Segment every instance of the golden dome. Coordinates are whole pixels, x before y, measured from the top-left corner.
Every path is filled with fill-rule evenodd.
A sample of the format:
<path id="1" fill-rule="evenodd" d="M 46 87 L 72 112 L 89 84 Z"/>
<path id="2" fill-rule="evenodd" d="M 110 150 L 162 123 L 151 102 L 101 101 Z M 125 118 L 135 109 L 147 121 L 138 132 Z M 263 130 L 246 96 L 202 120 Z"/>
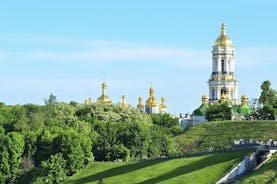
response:
<path id="1" fill-rule="evenodd" d="M 88 104 L 92 104 L 92 99 L 90 97 L 84 100 L 86 101 L 84 103 L 88 105 Z"/>
<path id="2" fill-rule="evenodd" d="M 120 107 L 123 108 L 127 106 L 126 102 L 126 98 L 125 95 L 122 95 L 122 100 L 120 104 Z"/>
<path id="3" fill-rule="evenodd" d="M 202 104 L 207 104 L 207 99 L 208 99 L 206 95 L 203 95 L 202 98 Z"/>
<path id="4" fill-rule="evenodd" d="M 144 106 L 142 102 L 143 98 L 142 100 L 142 97 L 139 97 L 138 99 L 138 103 L 137 108 L 142 109 L 140 108 L 144 108 Z"/>
<path id="5" fill-rule="evenodd" d="M 112 102 L 110 98 L 106 95 L 106 92 L 107 86 L 105 82 L 103 82 L 102 87 L 102 94 L 97 100 L 98 103 L 102 103 L 111 104 Z"/>
<path id="6" fill-rule="evenodd" d="M 248 99 L 246 95 L 242 95 L 241 98 L 241 103 L 242 105 L 246 105 L 248 102 L 247 103 Z"/>
<path id="7" fill-rule="evenodd" d="M 155 91 L 153 87 L 151 87 L 149 91 L 150 95 L 146 102 L 146 105 L 150 107 L 154 107 L 158 106 L 158 103 L 154 95 Z"/>
<path id="8" fill-rule="evenodd" d="M 160 108 L 163 109 L 161 108 L 166 108 L 167 107 L 165 103 L 165 98 L 163 97 L 161 97 L 161 103 Z"/>
<path id="9" fill-rule="evenodd" d="M 220 36 L 216 39 L 214 46 L 231 46 L 231 47 L 233 46 L 232 42 L 228 36 L 227 37 L 225 25 L 226 24 L 222 23 L 221 28 L 221 32 Z"/>

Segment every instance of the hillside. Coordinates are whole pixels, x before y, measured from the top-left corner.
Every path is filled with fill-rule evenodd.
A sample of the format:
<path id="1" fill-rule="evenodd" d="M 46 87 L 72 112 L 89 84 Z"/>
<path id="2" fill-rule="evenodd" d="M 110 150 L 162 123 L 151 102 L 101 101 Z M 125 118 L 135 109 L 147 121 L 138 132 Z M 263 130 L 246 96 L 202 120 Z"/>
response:
<path id="1" fill-rule="evenodd" d="M 203 156 L 183 158 L 152 160 L 137 162 L 122 162 L 118 163 L 108 162 L 98 162 L 92 163 L 87 167 L 71 178 L 65 183 L 73 184 L 96 183 L 102 178 L 104 182 L 109 184 L 116 183 L 126 184 L 133 183 L 147 184 L 148 183 L 185 183 L 199 183 L 197 184 L 206 183 L 204 184 L 214 183 L 237 163 L 247 154 L 251 151 L 247 150 L 223 153 L 215 153 Z"/>
<path id="2" fill-rule="evenodd" d="M 277 140 L 277 121 L 237 121 L 239 122 L 233 121 L 226 121 L 222 122 L 211 122 L 205 123 L 190 127 L 181 134 L 173 138 L 174 147 L 180 151 L 186 153 L 196 151 L 205 151 L 209 148 L 218 148 L 227 147 L 232 145 L 234 140 L 243 139 L 249 139 L 267 141 L 265 140 L 272 139 Z"/>
<path id="3" fill-rule="evenodd" d="M 270 160 L 258 169 L 255 171 L 254 171 L 244 178 L 239 182 L 237 182 L 237 184 L 241 184 L 264 183 L 270 183 L 277 184 L 277 153 L 275 153 L 270 159 Z"/>

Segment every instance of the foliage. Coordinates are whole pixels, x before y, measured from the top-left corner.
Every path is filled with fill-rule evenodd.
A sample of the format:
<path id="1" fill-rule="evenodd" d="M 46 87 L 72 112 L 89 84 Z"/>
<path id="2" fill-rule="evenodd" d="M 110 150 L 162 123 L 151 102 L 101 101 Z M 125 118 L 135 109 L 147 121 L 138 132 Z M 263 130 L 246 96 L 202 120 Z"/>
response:
<path id="1" fill-rule="evenodd" d="M 67 175 L 72 175 L 78 170 L 84 167 L 87 163 L 93 159 L 91 151 L 91 142 L 89 138 L 79 133 L 69 130 L 66 132 L 58 128 L 43 131 L 39 137 L 37 143 L 37 151 L 34 156 L 36 163 L 37 164 L 47 159 L 52 155 L 57 153 L 61 153 L 66 161 L 66 170 Z"/>
<path id="2" fill-rule="evenodd" d="M 164 132 L 168 134 L 175 135 L 181 133 L 181 128 L 179 127 L 179 123 L 178 118 L 174 117 L 169 114 L 152 114 L 151 116 L 153 123 L 153 124 L 161 126 Z"/>
<path id="3" fill-rule="evenodd" d="M 55 96 L 51 93 L 48 99 L 44 99 L 45 105 L 52 105 L 57 104 L 57 100 L 56 96 Z"/>
<path id="4" fill-rule="evenodd" d="M 23 152 L 24 144 L 24 140 L 22 135 L 18 133 L 14 132 L 12 132 L 5 135 L 0 135 L 0 183 L 14 183 L 18 174 L 19 174 L 19 166 L 21 162 L 21 156 Z"/>
<path id="5" fill-rule="evenodd" d="M 206 119 L 209 121 L 218 121 L 227 120 L 231 120 L 232 115 L 231 108 L 225 103 L 216 103 L 209 106 L 206 112 Z"/>
<path id="6" fill-rule="evenodd" d="M 1 142 L 9 142 L 6 144 L 0 144 L 4 154 L 1 155 L 1 161 L 6 162 L 1 166 L 1 181 L 14 182 L 21 168 L 23 173 L 19 179 L 19 183 L 43 182 L 46 174 L 38 176 L 43 171 L 45 174 L 50 167 L 42 167 L 43 163 L 56 164 L 56 158 L 59 153 L 65 161 L 64 171 L 67 176 L 72 175 L 84 167 L 95 158 L 100 161 L 115 160 L 128 160 L 131 158 L 139 158 L 158 157 L 170 154 L 174 150 L 169 137 L 178 132 L 177 121 L 169 115 L 164 115 L 157 124 L 153 124 L 152 118 L 147 114 L 129 107 L 123 109 L 116 105 L 109 105 L 93 103 L 91 104 L 80 104 L 76 102 L 65 103 L 59 102 L 52 93 L 45 101 L 45 105 L 38 105 L 30 104 L 9 106 L 0 102 L 0 132 Z M 9 140 L 11 134 L 18 134 L 23 141 L 22 145 L 22 150 L 17 151 L 13 162 L 7 159 L 12 159 L 9 149 L 14 149 Z"/>
<path id="7" fill-rule="evenodd" d="M 265 120 L 273 120 L 275 119 L 275 115 L 274 108 L 271 106 L 266 106 L 268 105 L 264 106 L 260 109 L 258 109 L 256 113 L 255 112 L 254 116 L 256 119 Z"/>
<path id="8" fill-rule="evenodd" d="M 266 80 L 268 81 L 264 81 L 261 86 L 261 90 L 262 90 L 259 100 L 259 102 L 263 104 L 263 105 L 270 106 L 268 105 L 275 106 L 277 103 L 277 94 L 276 90 L 275 90 L 270 87 L 271 85 L 270 81 Z"/>
<path id="9" fill-rule="evenodd" d="M 65 161 L 61 153 L 57 153 L 57 154 L 51 156 L 47 161 L 42 161 L 41 166 L 41 171 L 40 175 L 36 180 L 34 183 L 37 184 L 43 183 L 48 184 L 57 184 L 62 182 L 66 177 L 66 168 L 65 170 L 66 163 L 66 159 Z"/>

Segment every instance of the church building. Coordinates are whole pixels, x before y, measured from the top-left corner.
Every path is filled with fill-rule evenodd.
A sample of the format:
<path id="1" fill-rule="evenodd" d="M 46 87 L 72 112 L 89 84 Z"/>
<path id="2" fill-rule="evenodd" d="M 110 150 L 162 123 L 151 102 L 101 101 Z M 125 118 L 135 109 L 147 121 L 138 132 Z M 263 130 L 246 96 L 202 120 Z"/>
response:
<path id="1" fill-rule="evenodd" d="M 212 72 L 208 81 L 209 91 L 208 99 L 206 95 L 202 95 L 202 103 L 193 113 L 190 119 L 185 121 L 193 121 L 193 124 L 195 124 L 206 121 L 205 117 L 206 111 L 211 104 L 216 103 L 226 103 L 232 108 L 233 119 L 242 119 L 246 115 L 248 115 L 252 113 L 251 109 L 248 105 L 247 98 L 244 94 L 241 98 L 241 103 L 239 103 L 238 92 L 238 86 L 239 82 L 236 78 L 235 71 L 235 50 L 231 39 L 227 36 L 225 23 L 221 24 L 221 31 L 219 37 L 216 39 L 212 49 Z"/>

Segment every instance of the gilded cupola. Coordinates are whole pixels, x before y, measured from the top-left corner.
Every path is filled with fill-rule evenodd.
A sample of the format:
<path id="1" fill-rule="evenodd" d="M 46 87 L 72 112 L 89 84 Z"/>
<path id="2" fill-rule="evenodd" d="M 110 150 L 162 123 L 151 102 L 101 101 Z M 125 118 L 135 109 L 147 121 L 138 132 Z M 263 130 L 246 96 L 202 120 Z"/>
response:
<path id="1" fill-rule="evenodd" d="M 142 97 L 139 97 L 138 100 L 137 108 L 139 109 L 143 109 L 144 108 L 144 104 L 141 102 L 143 101 Z"/>
<path id="2" fill-rule="evenodd" d="M 241 105 L 247 105 L 248 103 L 248 99 L 246 95 L 242 95 L 241 100 Z"/>
<path id="3" fill-rule="evenodd" d="M 92 104 L 92 100 L 89 96 L 89 98 L 85 99 L 84 103 L 87 104 L 87 105 Z"/>
<path id="4" fill-rule="evenodd" d="M 110 98 L 106 95 L 106 92 L 107 86 L 105 82 L 103 82 L 102 85 L 102 94 L 97 100 L 98 104 L 99 103 L 111 104 L 112 102 Z"/>
<path id="5" fill-rule="evenodd" d="M 150 95 L 146 102 L 146 105 L 150 107 L 154 107 L 158 106 L 158 103 L 155 97 L 155 91 L 153 87 L 151 87 L 149 91 Z"/>
<path id="6" fill-rule="evenodd" d="M 165 98 L 163 97 L 161 97 L 161 103 L 160 108 L 166 108 L 167 107 L 165 103 Z"/>
<path id="7" fill-rule="evenodd" d="M 203 95 L 202 98 L 202 103 L 203 105 L 208 103 L 208 99 L 206 95 Z"/>
<path id="8" fill-rule="evenodd" d="M 126 96 L 124 95 L 122 95 L 122 99 L 120 103 L 120 107 L 123 108 L 127 106 L 126 101 Z"/>
<path id="9" fill-rule="evenodd" d="M 233 45 L 231 39 L 227 36 L 226 31 L 226 27 L 224 23 L 222 23 L 221 28 L 221 32 L 220 36 L 216 39 L 214 46 L 230 46 L 232 47 Z"/>

